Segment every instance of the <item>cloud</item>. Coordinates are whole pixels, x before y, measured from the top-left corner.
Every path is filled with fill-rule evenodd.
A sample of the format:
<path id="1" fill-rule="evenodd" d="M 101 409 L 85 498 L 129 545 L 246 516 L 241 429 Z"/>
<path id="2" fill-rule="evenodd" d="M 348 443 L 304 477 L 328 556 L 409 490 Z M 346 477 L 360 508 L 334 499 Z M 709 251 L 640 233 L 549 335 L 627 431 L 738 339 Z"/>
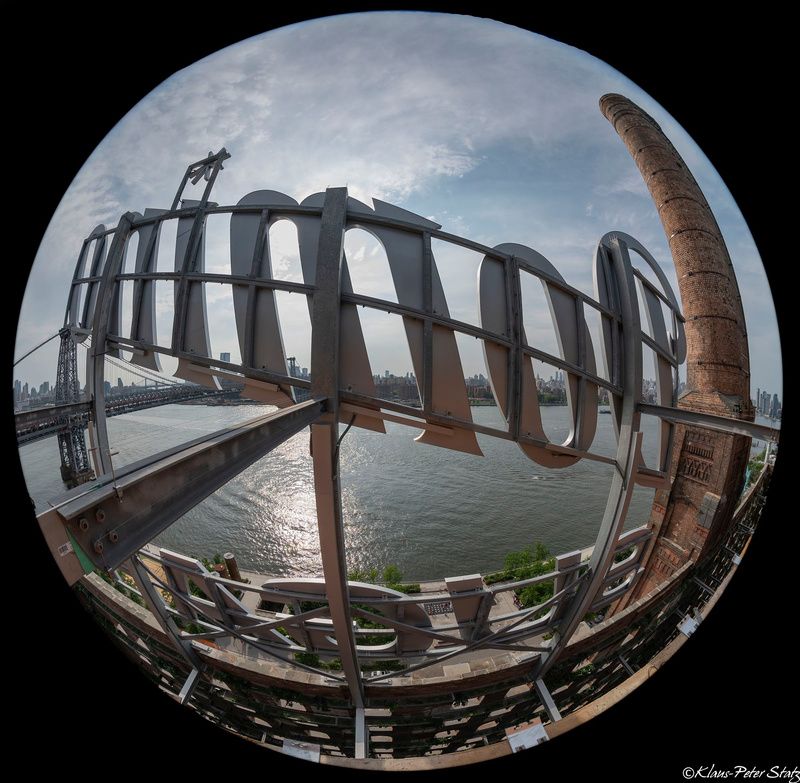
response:
<path id="1" fill-rule="evenodd" d="M 74 262 L 82 240 L 99 221 L 112 227 L 123 211 L 169 206 L 186 165 L 225 145 L 231 153 L 212 196 L 220 204 L 234 204 L 245 192 L 270 187 L 299 199 L 330 186 L 347 185 L 352 196 L 368 203 L 373 196 L 436 218 L 448 230 L 491 245 L 510 240 L 529 244 L 551 259 L 570 283 L 590 292 L 592 252 L 601 234 L 613 229 L 631 232 L 671 267 L 658 217 L 633 161 L 596 106 L 599 96 L 611 90 L 626 93 L 657 119 L 691 167 L 718 216 L 742 280 L 751 337 L 776 343 L 774 317 L 758 254 L 732 198 L 704 154 L 666 112 L 627 79 L 585 53 L 507 25 L 468 17 L 406 13 L 371 13 L 316 20 L 248 39 L 177 73 L 133 107 L 93 153 L 65 195 L 42 242 L 26 294 L 18 335 L 18 352 L 58 329 Z M 272 255 L 275 274 L 298 274 L 295 242 L 285 228 L 276 234 Z M 375 247 L 350 252 L 364 285 L 383 286 Z M 208 240 L 208 268 L 226 270 L 225 227 Z M 466 282 L 451 284 L 451 312 L 467 312 L 474 302 Z M 215 350 L 237 351 L 235 330 L 229 324 L 213 327 Z M 30 359 L 28 369 L 53 380 L 54 356 L 46 355 L 47 362 Z M 767 378 L 780 378 L 780 362 L 762 359 L 757 371 Z M 209 302 L 209 320 L 222 318 L 225 298 L 217 291 Z M 159 316 L 168 318 L 169 284 L 159 285 Z M 285 336 L 303 331 L 287 308 Z M 379 357 L 388 364 L 391 351 Z"/>

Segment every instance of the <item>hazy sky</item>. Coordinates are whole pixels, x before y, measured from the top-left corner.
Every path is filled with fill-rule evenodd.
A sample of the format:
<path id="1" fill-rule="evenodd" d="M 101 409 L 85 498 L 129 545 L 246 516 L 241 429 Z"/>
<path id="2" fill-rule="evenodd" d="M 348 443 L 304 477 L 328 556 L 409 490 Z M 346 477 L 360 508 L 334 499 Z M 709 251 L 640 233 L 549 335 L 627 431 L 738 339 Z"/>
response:
<path id="1" fill-rule="evenodd" d="M 231 205 L 252 190 L 272 188 L 300 200 L 329 186 L 348 186 L 351 195 L 369 204 L 373 196 L 438 221 L 443 229 L 491 245 L 509 241 L 527 244 L 545 255 L 571 284 L 590 293 L 593 251 L 601 235 L 619 229 L 637 237 L 660 261 L 677 293 L 671 258 L 655 208 L 628 151 L 597 107 L 603 93 L 622 92 L 654 117 L 685 159 L 712 207 L 727 242 L 742 293 L 750 343 L 752 385 L 780 392 L 782 378 L 776 319 L 766 277 L 750 233 L 732 197 L 706 157 L 666 111 L 621 74 L 582 51 L 498 22 L 442 14 L 370 13 L 305 22 L 258 36 L 223 50 L 173 75 L 133 108 L 94 151 L 65 194 L 42 241 L 26 292 L 17 337 L 16 356 L 57 331 L 62 324 L 69 282 L 83 238 L 100 222 L 112 227 L 124 211 L 169 206 L 186 165 L 225 145 L 231 155 L 214 188 L 213 201 Z M 452 316 L 476 322 L 475 277 L 479 256 L 433 246 Z M 400 339 L 400 317 L 361 311 L 373 372 L 411 370 L 407 349 Z M 379 246 L 362 232 L 349 232 L 345 245 L 356 291 L 393 297 Z M 238 354 L 229 286 L 207 286 L 212 351 Z M 300 296 L 284 294 L 278 298 L 287 353 L 308 366 L 308 313 Z M 292 229 L 282 220 L 270 237 L 275 275 L 300 280 Z M 35 383 L 55 379 L 57 340 L 15 368 L 14 376 Z M 208 230 L 207 270 L 229 270 L 226 247 L 229 216 L 212 218 Z M 459 339 L 465 373 L 485 372 L 477 340 Z M 548 348 L 544 315 L 528 300 L 525 326 Z M 171 317 L 171 284 L 159 283 L 159 335 Z M 165 232 L 159 270 L 171 268 L 169 232 Z"/>

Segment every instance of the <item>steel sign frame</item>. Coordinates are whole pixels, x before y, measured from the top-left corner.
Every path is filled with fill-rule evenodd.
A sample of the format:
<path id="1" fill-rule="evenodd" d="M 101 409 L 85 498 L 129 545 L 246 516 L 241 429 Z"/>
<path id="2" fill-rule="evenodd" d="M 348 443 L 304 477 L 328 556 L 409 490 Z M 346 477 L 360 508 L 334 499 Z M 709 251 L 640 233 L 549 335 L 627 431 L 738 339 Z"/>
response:
<path id="1" fill-rule="evenodd" d="M 538 688 L 588 612 L 604 608 L 637 582 L 647 530 L 622 531 L 634 486 L 668 488 L 674 429 L 690 415 L 677 407 L 678 369 L 687 354 L 679 302 L 655 259 L 635 238 L 618 231 L 601 237 L 594 258 L 594 298 L 569 285 L 545 257 L 525 245 L 503 244 L 491 247 L 442 231 L 437 223 L 375 199 L 374 209 L 348 196 L 346 188 L 333 188 L 299 202 L 276 191 L 255 191 L 229 207 L 209 202 L 210 191 L 228 153 L 224 149 L 188 166 L 171 208 L 124 214 L 115 228 L 95 227 L 81 249 L 66 308 L 65 325 L 76 342 L 92 336 L 87 361 L 96 480 L 55 501 L 39 520 L 55 543 L 72 542 L 98 569 L 129 571 L 149 606 L 161 600 L 152 580 L 175 597 L 176 607 L 155 606 L 152 610 L 188 661 L 198 663 L 171 618 L 192 617 L 203 626 L 197 638 L 233 637 L 304 669 L 292 656 L 298 651 L 317 650 L 323 658 L 339 658 L 350 696 L 363 721 L 355 755 L 364 757 L 362 662 L 380 654 L 359 644 L 353 618 L 380 619 L 393 656 L 407 664 L 403 672 L 369 677 L 370 681 L 388 680 L 479 648 L 528 651 Z M 451 627 L 432 629 L 420 599 L 348 580 L 337 471 L 339 422 L 381 432 L 386 419 L 423 430 L 416 442 L 482 455 L 476 434 L 512 441 L 535 463 L 555 470 L 588 459 L 614 466 L 607 504 L 588 564 L 573 552 L 558 556 L 553 573 L 519 582 L 446 593 L 460 619 Z M 195 560 L 144 547 L 150 539 L 235 474 L 307 425 L 310 429 L 324 580 L 273 580 L 258 588 L 207 575 Z M 244 396 L 278 405 L 281 412 L 160 454 L 112 475 L 104 389 L 104 356 L 131 351 L 133 363 L 159 371 L 159 353 L 178 358 L 177 377 L 216 389 L 219 377 L 233 377 L 244 384 Z M 382 399 L 377 395 L 357 308 L 379 310 L 402 317 L 422 407 Z M 451 318 L 431 240 L 483 254 L 478 275 L 480 325 Z M 346 231 L 365 229 L 383 245 L 397 298 L 395 302 L 354 292 L 343 247 Z M 295 377 L 288 371 L 275 292 L 304 294 L 312 317 L 311 380 Z M 505 429 L 473 422 L 455 334 L 480 338 L 494 398 L 507 423 Z M 223 362 L 211 356 L 204 290 L 209 282 L 231 285 L 242 363 Z M 534 359 L 564 371 L 571 428 L 564 442 L 552 442 L 543 429 L 536 391 Z M 560 352 L 556 356 L 529 342 L 523 323 L 522 281 L 528 275 L 543 286 Z M 278 220 L 290 220 L 297 229 L 303 283 L 275 278 L 269 258 L 269 229 Z M 204 270 L 205 223 L 209 215 L 230 214 L 230 275 Z M 259 593 L 261 600 L 316 601 L 323 608 L 268 623 L 233 598 L 233 588 Z M 488 612 L 498 593 L 552 579 L 555 594 L 543 604 L 501 616 Z M 608 392 L 617 444 L 614 457 L 592 451 L 599 389 Z M 170 335 L 155 332 L 155 281 L 171 281 L 175 292 L 175 314 Z M 174 219 L 180 226 L 173 271 L 155 271 L 161 228 Z M 641 415 L 660 417 L 658 461 L 646 466 L 642 454 Z M 642 400 L 643 345 L 655 355 L 658 405 Z M 692 413 L 692 421 L 708 419 L 724 430 L 755 432 L 751 423 Z M 133 307 L 129 331 L 121 323 L 123 283 L 133 282 Z M 180 199 L 187 181 L 205 176 L 208 183 L 199 202 Z M 188 464 L 202 465 L 204 479 L 188 493 L 180 471 Z M 600 318 L 600 355 L 596 354 L 585 316 L 590 309 Z M 124 271 L 124 260 L 134 233 L 139 235 L 134 272 Z M 185 587 L 188 572 L 209 598 L 200 601 Z M 633 266 L 634 253 L 654 272 L 657 285 Z M 80 569 L 63 561 L 63 571 L 73 583 Z M 146 567 L 147 560 L 159 563 L 167 582 Z M 615 557 L 632 546 L 635 553 L 618 564 Z"/>

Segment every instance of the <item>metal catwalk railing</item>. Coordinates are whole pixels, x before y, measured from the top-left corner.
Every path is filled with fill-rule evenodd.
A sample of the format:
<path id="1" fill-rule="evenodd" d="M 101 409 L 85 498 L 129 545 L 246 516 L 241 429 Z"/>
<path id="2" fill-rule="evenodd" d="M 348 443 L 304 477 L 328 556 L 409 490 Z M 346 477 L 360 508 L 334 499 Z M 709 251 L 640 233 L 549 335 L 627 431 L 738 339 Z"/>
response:
<path id="1" fill-rule="evenodd" d="M 202 664 L 204 673 L 185 689 L 193 671 L 149 612 L 136 604 L 144 602 L 131 579 L 120 576 L 115 593 L 96 577 L 78 584 L 84 602 L 123 647 L 162 689 L 229 731 L 275 749 L 291 749 L 299 743 L 331 758 L 354 756 L 357 715 L 342 678 L 325 671 L 296 676 L 289 673 L 309 668 L 283 659 L 271 665 L 267 659 L 247 654 L 248 643 L 239 649 L 221 644 L 225 637 L 182 630 Z M 432 678 L 428 683 L 414 682 L 400 674 L 366 683 L 365 719 L 370 758 L 397 759 L 473 751 L 489 743 L 503 743 L 518 726 L 539 718 L 547 729 L 555 723 L 536 687 L 531 662 L 491 650 L 495 664 L 463 676 Z M 610 693 L 666 648 L 681 633 L 686 634 L 703 615 L 738 562 L 756 528 L 767 491 L 771 469 L 767 466 L 739 507 L 726 535 L 703 561 L 683 568 L 661 587 L 621 613 L 589 628 L 568 646 L 565 655 L 546 677 L 546 691 L 553 699 L 559 720 Z M 280 591 L 265 590 L 272 599 L 293 600 Z M 159 561 L 145 552 L 141 558 L 153 564 Z M 151 577 L 153 584 L 160 588 L 163 580 Z"/>
<path id="2" fill-rule="evenodd" d="M 487 585 L 478 575 L 445 579 L 448 589 L 407 595 L 395 588 L 352 581 L 348 582 L 352 616 L 367 621 L 355 630 L 358 659 L 365 679 L 375 681 L 404 676 L 464 655 L 506 650 L 533 654 L 547 651 L 541 638 L 556 631 L 572 593 L 589 571 L 577 552 L 554 558 L 555 569 L 539 576 Z M 196 630 L 187 638 L 222 643 L 235 639 L 257 654 L 290 662 L 302 668 L 341 681 L 336 669 L 340 653 L 334 637 L 324 583 L 321 579 L 273 578 L 255 586 L 221 576 L 194 558 L 151 547 L 137 554 L 120 569 L 138 584 L 136 594 L 142 596 L 156 616 L 169 617 L 185 628 L 190 623 Z M 615 552 L 624 554 L 610 578 L 615 584 L 591 606 L 591 613 L 604 609 L 629 588 L 640 571 L 640 561 L 649 532 L 641 527 L 621 536 Z M 547 585 L 552 595 L 536 605 L 509 609 L 500 605 L 497 598 L 507 592 L 519 592 L 532 585 Z M 367 670 L 376 661 L 392 668 L 390 672 L 377 673 Z M 320 669 L 302 663 L 312 655 L 324 664 Z M 155 595 L 158 603 L 152 608 L 147 598 Z M 266 612 L 259 606 L 281 607 Z M 144 578 L 150 583 L 145 588 L 138 582 Z"/>

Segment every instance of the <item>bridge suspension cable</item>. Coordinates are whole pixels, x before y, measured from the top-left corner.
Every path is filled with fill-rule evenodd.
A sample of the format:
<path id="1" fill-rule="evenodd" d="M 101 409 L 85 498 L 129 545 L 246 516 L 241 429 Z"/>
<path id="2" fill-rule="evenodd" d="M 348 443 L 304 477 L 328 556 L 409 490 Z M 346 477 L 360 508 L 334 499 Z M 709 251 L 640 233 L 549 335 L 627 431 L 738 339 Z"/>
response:
<path id="1" fill-rule="evenodd" d="M 167 386 L 173 386 L 186 385 L 178 379 L 169 378 L 155 371 L 134 365 L 123 359 L 119 359 L 106 355 L 104 358 L 108 364 L 129 374 L 130 376 L 151 381 L 158 385 Z M 91 343 L 91 337 L 81 344 L 87 350 Z"/>
<path id="2" fill-rule="evenodd" d="M 14 367 L 37 350 L 42 347 L 49 342 L 59 336 L 61 329 L 54 334 L 43 341 L 33 348 L 27 352 L 13 363 Z"/>

